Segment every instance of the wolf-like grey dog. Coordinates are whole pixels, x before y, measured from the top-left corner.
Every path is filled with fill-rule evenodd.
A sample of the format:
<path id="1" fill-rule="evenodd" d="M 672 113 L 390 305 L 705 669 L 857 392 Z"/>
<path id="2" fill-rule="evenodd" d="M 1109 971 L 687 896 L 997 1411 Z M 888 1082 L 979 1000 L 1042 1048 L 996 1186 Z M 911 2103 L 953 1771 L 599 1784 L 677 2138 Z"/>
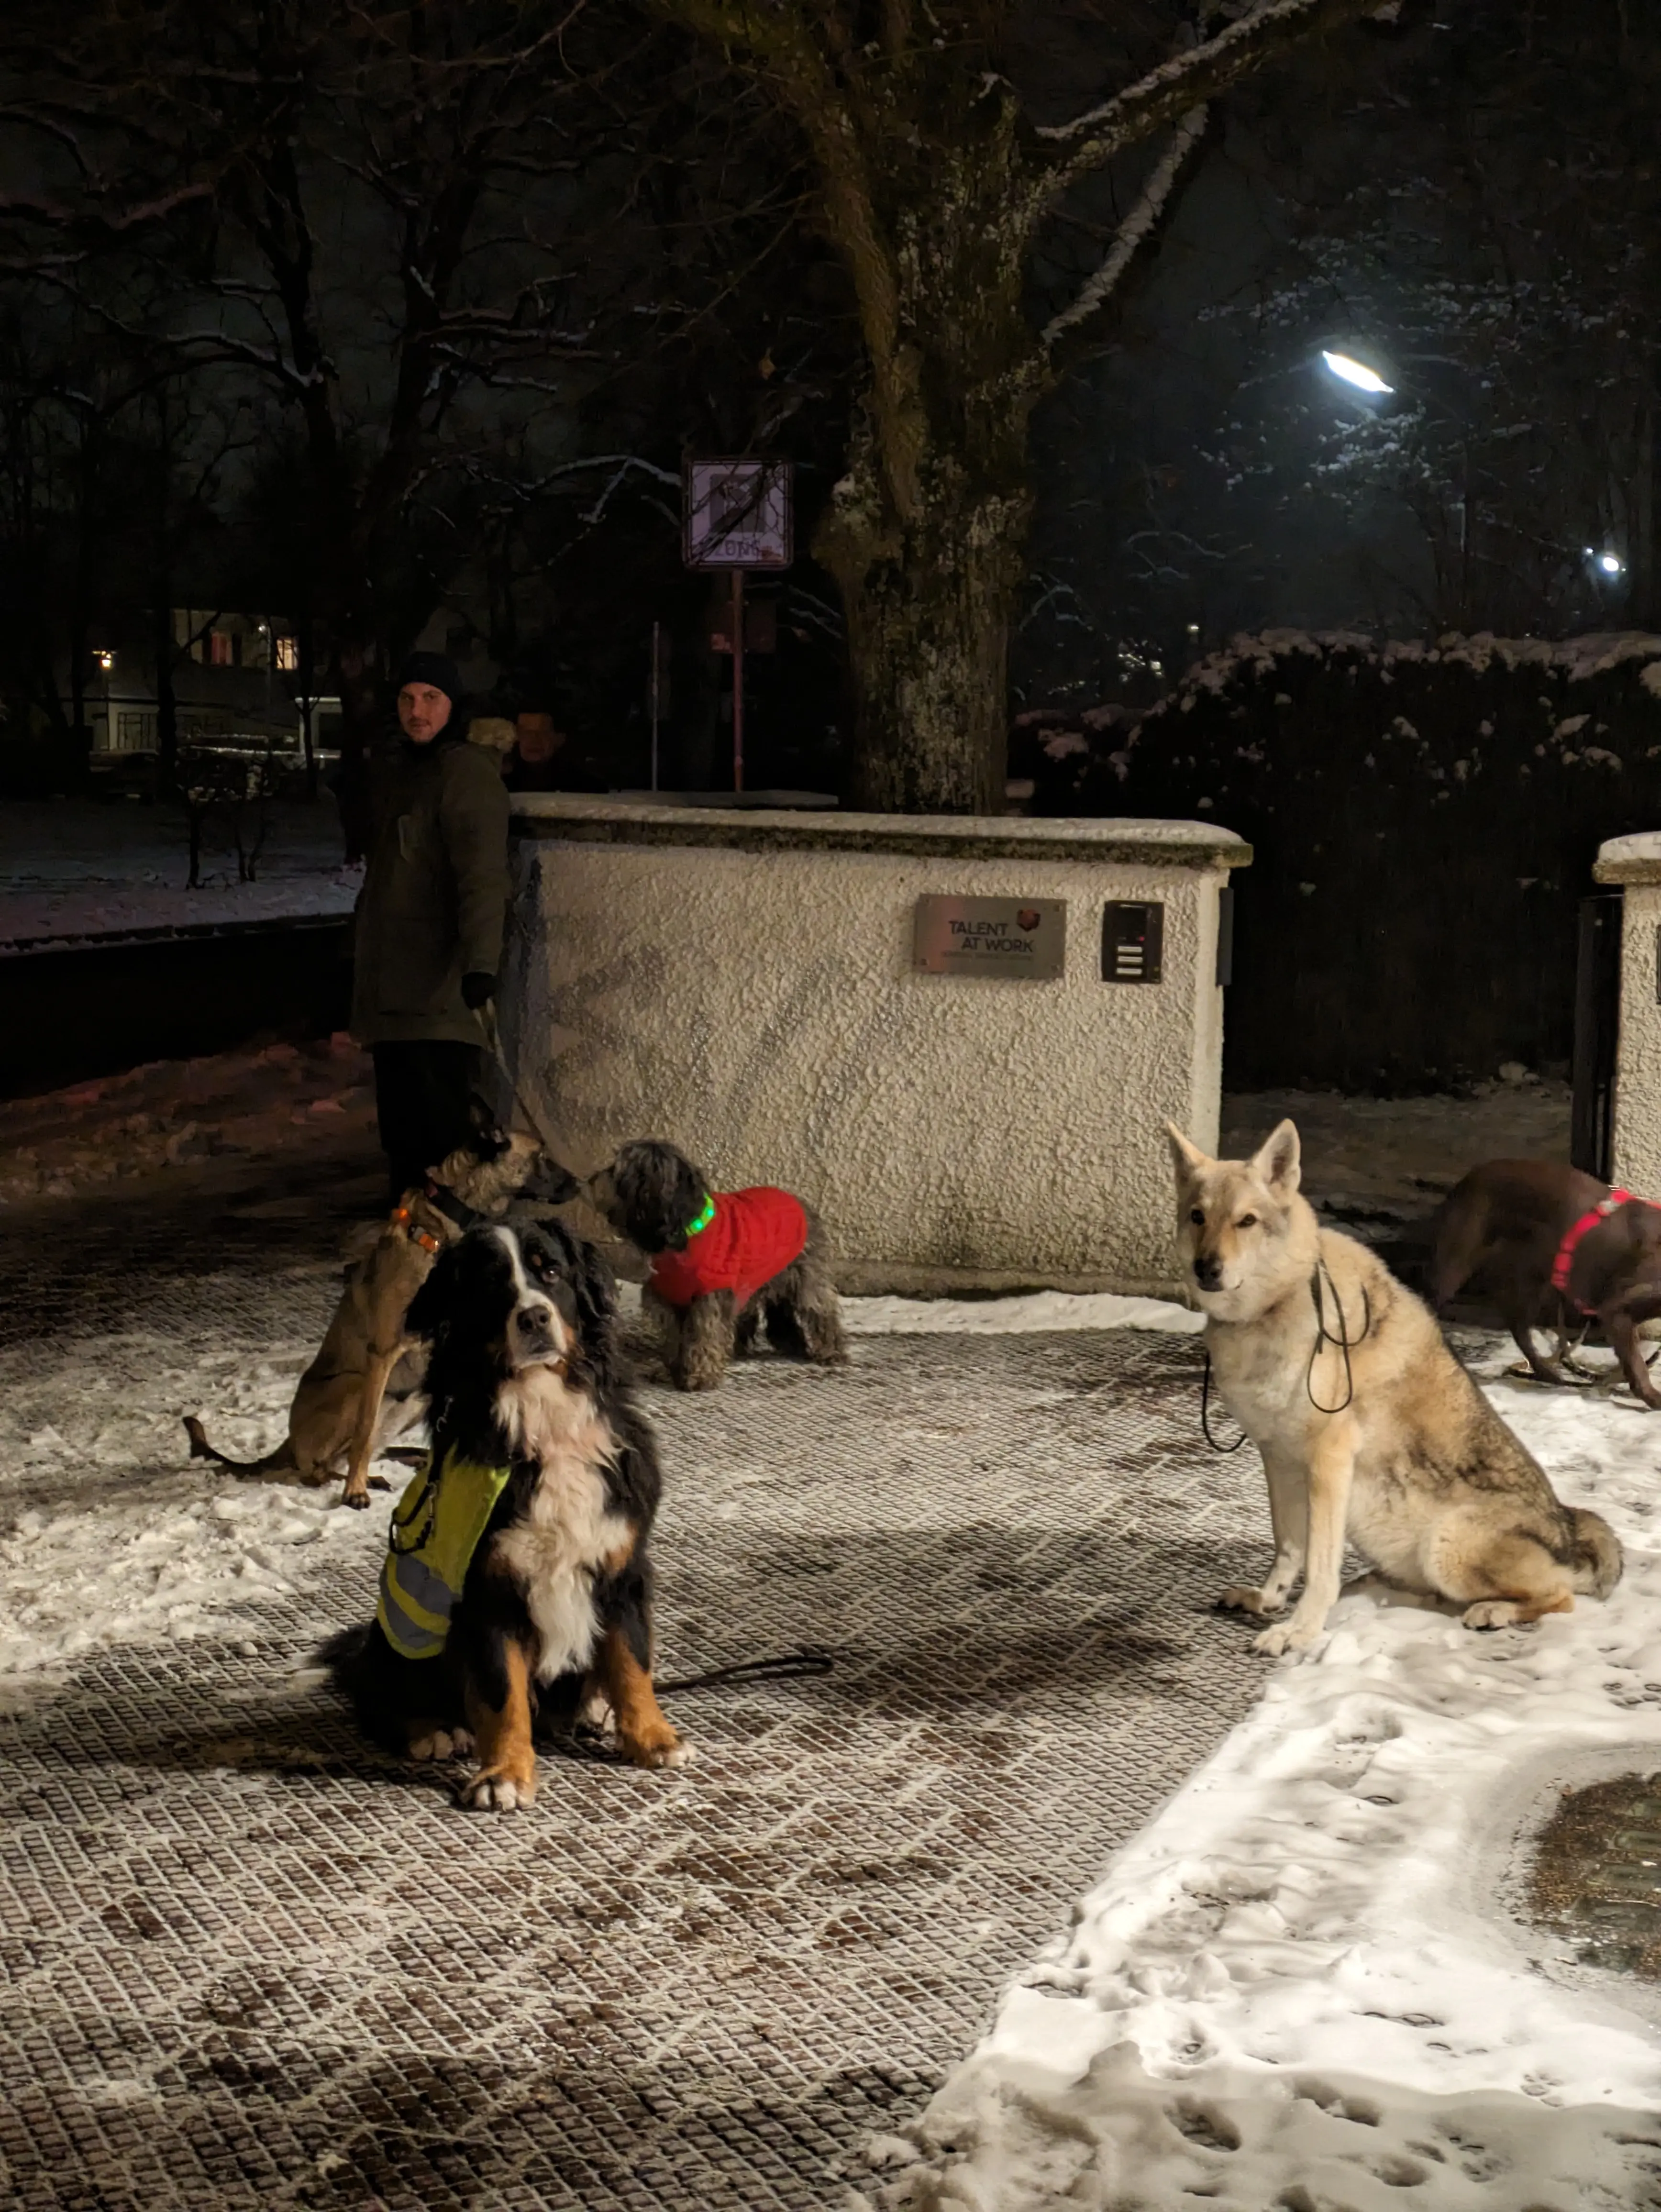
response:
<path id="1" fill-rule="evenodd" d="M 1575 1594 L 1607 1597 L 1621 1576 L 1621 1547 L 1598 1514 L 1561 1504 L 1545 1474 L 1448 1349 L 1431 1314 L 1363 1244 L 1321 1227 L 1300 1189 L 1300 1147 L 1295 1125 L 1285 1121 L 1250 1161 L 1217 1161 L 1167 1123 L 1176 1176 L 1180 1248 L 1189 1285 L 1208 1321 L 1205 1340 L 1220 1398 L 1263 1457 L 1276 1547 L 1270 1574 L 1262 1587 L 1226 1589 L 1220 1602 L 1261 1616 L 1281 1612 L 1301 1572 L 1305 1589 L 1289 1618 L 1258 1635 L 1255 1648 L 1269 1656 L 1308 1650 L 1321 1634 L 1338 1591 L 1346 1538 L 1396 1587 L 1452 1602 L 1469 1628 L 1498 1628 L 1573 1609 Z"/>

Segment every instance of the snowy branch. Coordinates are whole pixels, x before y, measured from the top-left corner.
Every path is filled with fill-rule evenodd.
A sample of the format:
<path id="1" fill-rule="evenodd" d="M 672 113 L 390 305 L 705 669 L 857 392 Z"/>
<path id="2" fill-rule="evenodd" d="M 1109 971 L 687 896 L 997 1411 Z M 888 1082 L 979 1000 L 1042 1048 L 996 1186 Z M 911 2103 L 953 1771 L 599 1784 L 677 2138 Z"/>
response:
<path id="1" fill-rule="evenodd" d="M 1035 136 L 1067 149 L 1043 181 L 1043 200 L 1047 203 L 1124 150 L 1259 69 L 1269 57 L 1306 38 L 1377 12 L 1379 0 L 1262 0 L 1262 4 L 1218 34 L 1171 58 L 1110 100 L 1065 124 L 1037 127 Z"/>
<path id="2" fill-rule="evenodd" d="M 1135 205 L 1121 224 L 1102 263 L 1070 305 L 1053 316 L 1041 331 L 1042 343 L 1047 350 L 1067 331 L 1084 322 L 1107 301 L 1158 223 L 1171 199 L 1183 169 L 1205 134 L 1209 106 L 1202 102 L 1191 109 L 1181 118 L 1171 143 L 1145 183 Z"/>

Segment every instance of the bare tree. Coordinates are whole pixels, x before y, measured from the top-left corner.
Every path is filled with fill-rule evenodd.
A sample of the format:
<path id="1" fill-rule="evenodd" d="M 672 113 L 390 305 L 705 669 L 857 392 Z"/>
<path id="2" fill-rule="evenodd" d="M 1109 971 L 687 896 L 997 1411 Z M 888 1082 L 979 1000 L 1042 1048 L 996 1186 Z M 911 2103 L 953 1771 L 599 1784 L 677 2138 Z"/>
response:
<path id="1" fill-rule="evenodd" d="M 816 186 L 817 219 L 843 260 L 855 296 L 867 374 L 845 468 L 818 527 L 814 548 L 843 592 L 857 710 L 861 781 L 868 804 L 893 810 L 995 811 L 1003 801 L 1007 643 L 1031 511 L 1026 434 L 1032 406 L 1065 369 L 1165 220 L 1214 97 L 1307 39 L 1377 9 L 1378 0 L 1259 0 L 1219 28 L 1171 45 L 1172 19 L 1122 7 L 1128 82 L 1082 114 L 1037 121 L 1016 87 L 1018 37 L 1031 16 L 1008 0 L 654 0 L 660 13 L 697 31 L 764 88 L 800 135 Z M 1129 168 L 1129 205 L 1099 263 L 1070 302 L 1044 315 L 1031 308 L 1031 257 L 1071 192 L 1091 177 Z"/>

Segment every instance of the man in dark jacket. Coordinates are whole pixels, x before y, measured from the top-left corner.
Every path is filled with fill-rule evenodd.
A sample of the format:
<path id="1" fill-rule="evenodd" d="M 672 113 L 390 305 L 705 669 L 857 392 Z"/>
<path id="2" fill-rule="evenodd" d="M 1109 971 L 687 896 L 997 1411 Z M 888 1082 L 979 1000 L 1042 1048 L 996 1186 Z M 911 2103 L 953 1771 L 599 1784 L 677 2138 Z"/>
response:
<path id="1" fill-rule="evenodd" d="M 465 742 L 467 716 L 453 661 L 437 653 L 415 653 L 399 672 L 398 710 L 403 734 L 374 760 L 370 781 L 371 833 L 367 874 L 356 915 L 352 1034 L 373 1051 L 380 1139 L 396 1198 L 465 1139 L 484 1032 L 477 1012 L 495 996 L 506 915 L 508 798 L 493 755 Z"/>

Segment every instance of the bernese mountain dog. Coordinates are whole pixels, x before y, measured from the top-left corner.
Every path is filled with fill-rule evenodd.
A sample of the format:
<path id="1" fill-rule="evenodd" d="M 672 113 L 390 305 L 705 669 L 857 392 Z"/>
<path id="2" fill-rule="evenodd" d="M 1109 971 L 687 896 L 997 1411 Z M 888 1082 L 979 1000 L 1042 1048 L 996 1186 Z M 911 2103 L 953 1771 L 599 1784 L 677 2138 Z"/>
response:
<path id="1" fill-rule="evenodd" d="M 535 1792 L 534 1733 L 570 1725 L 580 1711 L 609 1705 L 620 1753 L 643 1767 L 677 1767 L 690 1753 L 658 1706 L 652 1682 L 651 1569 L 647 1550 L 662 1480 L 651 1430 L 630 1399 L 618 1347 L 615 1285 L 596 1251 L 556 1221 L 478 1224 L 442 1253 L 409 1310 L 409 1330 L 429 1344 L 429 1456 L 393 1510 L 374 1623 L 331 1649 L 337 1678 L 374 1737 L 419 1760 L 478 1754 L 460 1801 L 471 1808 L 510 1810 L 529 1804 Z"/>
<path id="2" fill-rule="evenodd" d="M 659 1326 L 670 1379 L 682 1390 L 716 1388 L 735 1354 L 748 1352 L 763 1325 L 774 1349 L 824 1364 L 840 1364 L 848 1357 L 837 1289 L 823 1224 L 794 1194 L 770 1186 L 714 1193 L 701 1170 L 670 1143 L 649 1139 L 630 1142 L 582 1188 L 589 1203 L 651 1263 L 642 1304 Z"/>

